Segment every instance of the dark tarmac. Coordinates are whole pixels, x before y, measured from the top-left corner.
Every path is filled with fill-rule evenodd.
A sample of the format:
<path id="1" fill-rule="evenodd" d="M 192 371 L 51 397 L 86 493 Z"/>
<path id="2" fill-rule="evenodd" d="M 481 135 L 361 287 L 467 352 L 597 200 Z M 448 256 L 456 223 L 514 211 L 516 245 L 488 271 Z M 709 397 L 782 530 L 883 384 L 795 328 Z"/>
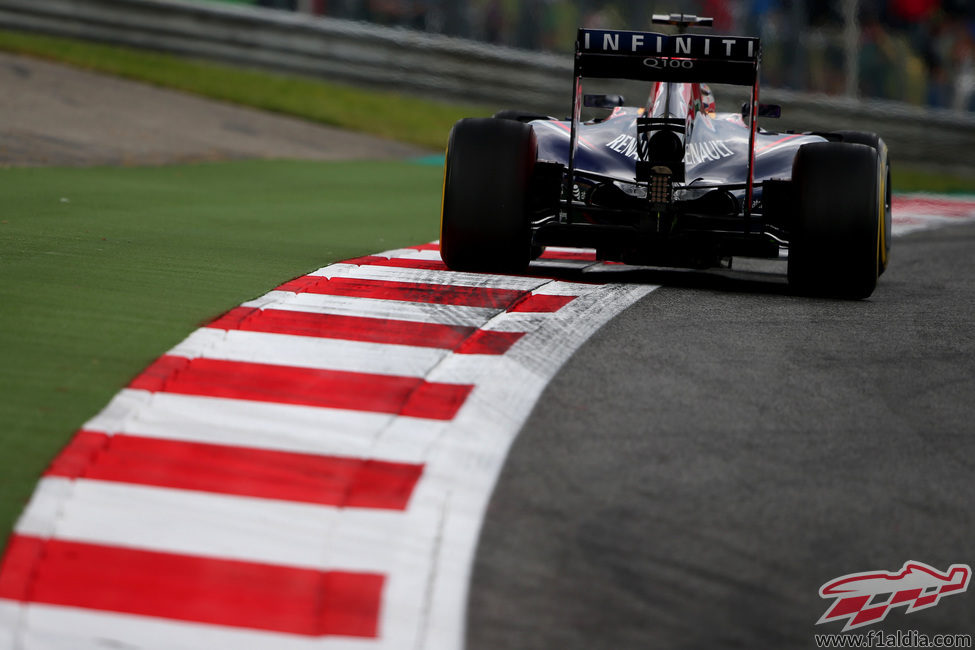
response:
<path id="1" fill-rule="evenodd" d="M 897 571 L 910 559 L 944 570 L 956 563 L 975 565 L 975 224 L 906 235 L 895 240 L 891 265 L 869 301 L 845 302 L 789 296 L 782 275 L 730 273 L 632 272 L 626 278 L 664 285 L 591 337 L 548 386 L 512 449 L 488 510 L 474 569 L 468 620 L 469 649 L 764 648 L 814 647 L 813 634 L 841 631 L 842 623 L 814 624 L 834 601 L 819 598 L 819 586 L 841 575 L 876 570 Z M 858 630 L 917 630 L 923 633 L 975 634 L 975 593 L 945 596 L 937 607 L 905 615 L 904 606 L 890 610 L 885 623 Z"/>

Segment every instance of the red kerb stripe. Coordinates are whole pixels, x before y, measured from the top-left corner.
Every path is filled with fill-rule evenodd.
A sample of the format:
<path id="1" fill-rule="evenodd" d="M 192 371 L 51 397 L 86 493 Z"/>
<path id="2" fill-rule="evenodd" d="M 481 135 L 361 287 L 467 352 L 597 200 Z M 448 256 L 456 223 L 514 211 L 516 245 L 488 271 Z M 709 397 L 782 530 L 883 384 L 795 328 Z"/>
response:
<path id="1" fill-rule="evenodd" d="M 416 378 L 199 358 L 195 359 L 166 355 L 157 360 L 129 385 L 133 389 L 215 397 L 387 413 L 439 420 L 451 420 L 472 389 L 472 385 L 436 383 Z"/>
<path id="2" fill-rule="evenodd" d="M 540 257 L 540 259 L 551 260 L 565 260 L 596 261 L 596 253 L 592 251 L 554 251 L 546 249 Z"/>
<path id="3" fill-rule="evenodd" d="M 356 279 L 350 278 L 328 278 L 316 276 L 306 276 L 281 285 L 277 290 L 306 293 L 427 303 L 505 309 L 527 293 L 519 290 L 493 288 L 443 285 Z"/>
<path id="4" fill-rule="evenodd" d="M 575 298 L 575 296 L 566 296 L 535 294 L 531 294 L 518 302 L 508 309 L 509 312 L 556 312 Z"/>
<path id="5" fill-rule="evenodd" d="M 357 258 L 345 260 L 341 263 L 360 265 L 371 265 L 418 269 L 427 270 L 450 270 L 442 261 L 434 260 L 411 258 L 388 258 L 381 256 L 365 256 Z"/>
<path id="6" fill-rule="evenodd" d="M 316 570 L 133 549 L 15 535 L 11 538 L 0 571 L 0 598 L 55 605 L 312 636 L 376 637 L 384 577 L 377 574 Z"/>
<path id="7" fill-rule="evenodd" d="M 404 510 L 423 469 L 422 465 L 340 457 L 326 456 L 139 437 L 124 434 L 108 435 L 100 432 L 80 431 L 48 468 L 46 475 L 107 481 L 347 507 Z"/>
<path id="8" fill-rule="evenodd" d="M 502 354 L 523 334 L 505 332 L 485 331 L 470 327 L 364 317 L 300 312 L 281 310 L 238 307 L 228 312 L 209 324 L 210 328 L 261 332 L 388 344 L 394 344 L 445 349 L 454 349 L 458 352 L 467 352 L 472 348 L 477 348 L 477 354 Z"/>
<path id="9" fill-rule="evenodd" d="M 908 196 L 894 196 L 892 200 L 893 217 L 897 217 L 899 212 L 904 212 L 950 218 L 970 218 L 975 217 L 975 200 L 956 198 L 943 198 Z"/>
<path id="10" fill-rule="evenodd" d="M 464 354 L 483 354 L 494 355 L 503 354 L 525 334 L 521 332 L 510 332 L 479 330 L 453 351 L 457 353 Z"/>

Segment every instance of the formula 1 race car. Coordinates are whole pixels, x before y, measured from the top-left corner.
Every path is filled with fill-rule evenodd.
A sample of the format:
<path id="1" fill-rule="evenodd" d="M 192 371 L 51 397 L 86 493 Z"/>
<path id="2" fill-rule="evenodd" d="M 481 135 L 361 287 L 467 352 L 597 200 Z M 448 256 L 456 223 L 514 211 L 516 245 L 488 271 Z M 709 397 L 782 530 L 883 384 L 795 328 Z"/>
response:
<path id="1" fill-rule="evenodd" d="M 549 245 L 596 248 L 598 259 L 642 265 L 703 269 L 730 265 L 732 256 L 778 258 L 787 250 L 789 286 L 796 293 L 851 298 L 869 297 L 888 263 L 891 235 L 890 169 L 886 145 L 876 134 L 859 132 L 779 133 L 757 128 L 757 116 L 778 117 L 779 107 L 759 104 L 760 41 L 756 38 L 685 33 L 689 27 L 711 26 L 711 19 L 677 14 L 652 17 L 655 23 L 677 26 L 677 34 L 591 29 L 578 30 L 574 69 L 572 117 L 565 120 L 505 110 L 491 118 L 462 119 L 451 130 L 445 162 L 441 234 L 441 257 L 452 270 L 519 273 Z M 583 95 L 583 77 L 651 81 L 647 105 L 627 108 L 619 95 Z M 707 82 L 751 86 L 750 98 L 737 113 L 718 113 Z M 580 121 L 583 106 L 613 110 L 606 118 Z"/>

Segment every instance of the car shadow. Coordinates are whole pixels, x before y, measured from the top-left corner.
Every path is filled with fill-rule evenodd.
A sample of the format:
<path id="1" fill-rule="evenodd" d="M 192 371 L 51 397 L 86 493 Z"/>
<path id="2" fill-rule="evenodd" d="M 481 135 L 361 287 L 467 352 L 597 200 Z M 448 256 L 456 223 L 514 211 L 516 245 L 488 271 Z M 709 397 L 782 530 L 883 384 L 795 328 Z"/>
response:
<path id="1" fill-rule="evenodd" d="M 637 266 L 596 264 L 576 267 L 532 264 L 527 275 L 565 281 L 598 284 L 618 283 L 623 284 L 649 284 L 663 287 L 751 294 L 792 296 L 787 281 L 784 262 L 763 262 L 755 264 L 749 259 L 743 268 L 695 270 Z M 776 263 L 781 269 L 771 269 Z"/>

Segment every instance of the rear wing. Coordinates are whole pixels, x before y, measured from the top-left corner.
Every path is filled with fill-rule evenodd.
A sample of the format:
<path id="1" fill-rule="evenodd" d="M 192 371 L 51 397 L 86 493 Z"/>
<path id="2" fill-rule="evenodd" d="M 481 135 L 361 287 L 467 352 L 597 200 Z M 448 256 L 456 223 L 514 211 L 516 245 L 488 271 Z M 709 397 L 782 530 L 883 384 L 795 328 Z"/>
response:
<path id="1" fill-rule="evenodd" d="M 567 196 L 572 196 L 575 171 L 575 158 L 581 110 L 583 104 L 582 81 L 583 77 L 626 79 L 659 82 L 695 83 L 710 82 L 748 86 L 752 88 L 749 110 L 749 153 L 745 210 L 746 226 L 752 210 L 754 177 L 754 146 L 757 128 L 759 67 L 761 55 L 760 39 L 752 37 L 689 34 L 683 33 L 669 35 L 661 33 L 580 28 L 577 34 L 573 75 L 574 79 L 566 192 Z M 686 134 L 687 126 L 674 124 L 672 119 L 658 119 L 644 116 L 637 119 L 638 132 L 648 137 L 655 130 L 675 130 Z M 676 25 L 682 30 L 690 26 L 707 26 L 712 19 L 677 14 L 669 16 L 654 16 L 654 22 Z M 648 147 L 639 147 L 640 159 L 637 164 L 637 183 L 646 183 L 649 198 L 653 164 L 648 159 Z M 683 162 L 668 168 L 678 178 L 683 181 Z M 572 207 L 570 199 L 567 216 L 571 221 Z"/>
<path id="2" fill-rule="evenodd" d="M 588 29 L 578 29 L 575 62 L 576 76 L 595 78 L 616 78 L 649 81 L 725 83 L 739 85 L 753 85 L 757 79 L 760 54 L 760 39 L 749 37 L 684 34 L 670 35 L 652 32 Z"/>

